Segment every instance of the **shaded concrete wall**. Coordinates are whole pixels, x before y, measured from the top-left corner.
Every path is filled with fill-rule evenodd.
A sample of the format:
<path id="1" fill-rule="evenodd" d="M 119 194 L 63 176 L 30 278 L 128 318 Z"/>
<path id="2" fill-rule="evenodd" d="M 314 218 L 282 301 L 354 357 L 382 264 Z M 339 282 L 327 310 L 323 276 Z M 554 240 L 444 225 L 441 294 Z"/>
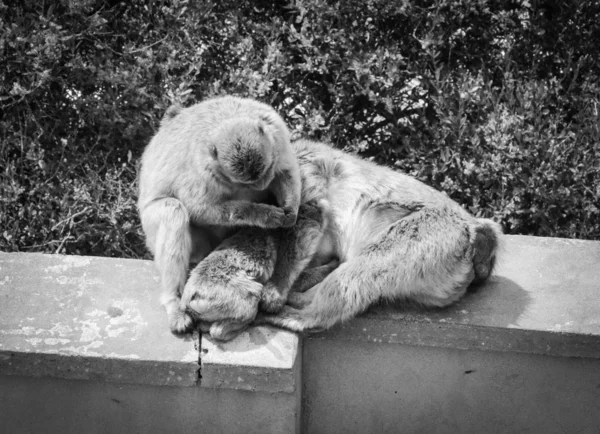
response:
<path id="1" fill-rule="evenodd" d="M 19 376 L 0 376 L 0 433 L 59 433 L 63 434 L 125 433 L 129 434 L 138 433 L 176 434 L 181 433 L 221 433 L 225 434 L 268 433 L 278 434 L 296 432 L 297 409 L 295 397 L 288 393 L 264 393 L 225 389 L 209 389 L 197 387 L 148 386 L 110 383 L 99 381 L 23 377 Z"/>
<path id="2" fill-rule="evenodd" d="M 596 359 L 557 357 L 507 352 L 470 351 L 405 345 L 392 345 L 355 341 L 308 339 L 304 343 L 302 432 L 311 434 L 360 433 L 503 433 L 600 433 L 600 362 Z"/>

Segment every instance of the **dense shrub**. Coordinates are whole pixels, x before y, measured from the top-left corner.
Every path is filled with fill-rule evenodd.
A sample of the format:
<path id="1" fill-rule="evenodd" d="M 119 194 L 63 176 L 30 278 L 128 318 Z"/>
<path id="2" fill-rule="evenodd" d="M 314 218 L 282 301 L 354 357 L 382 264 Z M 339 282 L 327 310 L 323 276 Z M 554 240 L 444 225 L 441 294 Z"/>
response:
<path id="1" fill-rule="evenodd" d="M 408 172 L 445 191 L 475 214 L 497 218 L 510 233 L 600 239 L 600 134 L 599 109 L 600 7 L 596 1 L 454 0 L 361 0 L 229 1 L 134 0 L 126 2 L 94 0 L 57 0 L 48 2 L 1 0 L 0 9 L 0 251 L 42 251 L 136 257 L 145 255 L 135 204 L 135 164 L 167 106 L 174 101 L 188 104 L 215 95 L 229 93 L 254 97 L 273 105 L 284 115 L 296 134 L 331 141 L 334 145 Z"/>

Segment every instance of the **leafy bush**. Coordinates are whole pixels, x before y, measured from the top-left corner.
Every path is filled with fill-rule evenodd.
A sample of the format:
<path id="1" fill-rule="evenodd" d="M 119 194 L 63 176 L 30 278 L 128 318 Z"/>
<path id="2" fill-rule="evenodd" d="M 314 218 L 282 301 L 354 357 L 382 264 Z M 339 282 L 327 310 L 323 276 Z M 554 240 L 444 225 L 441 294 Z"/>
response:
<path id="1" fill-rule="evenodd" d="M 590 0 L 575 2 L 542 2 L 519 0 L 422 0 L 272 1 L 226 0 L 221 2 L 68 0 L 46 2 L 4 0 L 0 2 L 0 145 L 0 249 L 7 251 L 39 251 L 133 257 L 146 257 L 135 204 L 135 164 L 168 105 L 175 101 L 188 105 L 211 96 L 228 93 L 254 97 L 274 106 L 286 119 L 296 135 L 331 141 L 334 145 L 408 172 L 447 193 L 475 214 L 497 218 L 510 233 L 600 239 L 599 101 L 600 5 Z"/>

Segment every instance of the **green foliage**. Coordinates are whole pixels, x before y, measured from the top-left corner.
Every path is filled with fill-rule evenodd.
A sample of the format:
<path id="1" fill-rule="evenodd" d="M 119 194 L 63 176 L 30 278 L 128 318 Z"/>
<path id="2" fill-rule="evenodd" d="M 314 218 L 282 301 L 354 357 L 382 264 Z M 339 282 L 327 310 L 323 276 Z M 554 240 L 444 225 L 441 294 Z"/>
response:
<path id="1" fill-rule="evenodd" d="M 254 97 L 273 105 L 286 119 L 296 135 L 332 141 L 336 146 L 408 172 L 446 192 L 476 215 L 496 217 L 510 233 L 600 239 L 600 137 L 599 106 L 600 6 L 596 1 L 548 2 L 517 0 L 358 0 L 232 1 L 134 0 L 127 2 L 95 0 L 57 0 L 48 2 L 1 0 L 0 5 L 0 153 L 0 249 L 8 251 L 42 251 L 136 257 L 146 255 L 135 206 L 135 164 L 168 105 L 176 101 L 188 105 L 211 96 L 228 93 Z"/>

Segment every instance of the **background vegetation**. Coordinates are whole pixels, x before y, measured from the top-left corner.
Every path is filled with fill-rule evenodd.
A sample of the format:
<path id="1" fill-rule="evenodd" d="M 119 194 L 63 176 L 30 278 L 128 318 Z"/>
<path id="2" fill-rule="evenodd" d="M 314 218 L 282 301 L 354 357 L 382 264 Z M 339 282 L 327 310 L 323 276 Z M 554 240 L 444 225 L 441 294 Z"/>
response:
<path id="1" fill-rule="evenodd" d="M 273 105 L 284 116 L 296 134 L 330 141 L 336 146 L 405 171 L 446 192 L 473 213 L 498 219 L 509 233 L 600 239 L 600 124 L 599 120 L 600 84 L 600 3 L 592 0 L 553 1 L 519 0 L 295 0 L 277 1 L 223 0 L 218 1 L 148 0 L 110 1 L 98 0 L 0 0 L 0 250 L 136 257 L 146 256 L 135 205 L 136 162 L 169 104 L 175 100 L 188 105 L 208 97 L 228 93 L 254 97 Z"/>

